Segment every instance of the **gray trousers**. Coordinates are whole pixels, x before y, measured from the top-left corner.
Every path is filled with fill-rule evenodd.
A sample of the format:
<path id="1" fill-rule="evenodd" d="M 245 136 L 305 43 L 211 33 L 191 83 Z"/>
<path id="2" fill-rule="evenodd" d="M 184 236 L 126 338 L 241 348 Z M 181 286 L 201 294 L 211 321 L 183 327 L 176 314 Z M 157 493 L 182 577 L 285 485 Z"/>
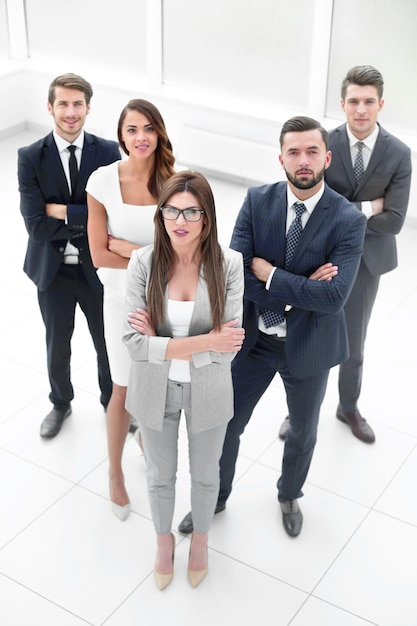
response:
<path id="1" fill-rule="evenodd" d="M 189 446 L 189 463 L 191 478 L 191 507 L 195 533 L 207 533 L 211 524 L 217 502 L 219 487 L 219 461 L 222 451 L 227 425 L 199 432 L 192 432 L 191 403 L 191 383 L 168 382 L 163 431 L 156 431 L 139 423 L 146 458 L 148 495 L 156 534 L 165 534 L 171 531 L 175 502 L 175 489 L 178 454 L 178 433 L 182 408 L 185 414 Z"/>
<path id="2" fill-rule="evenodd" d="M 345 314 L 348 333 L 349 349 L 350 355 L 348 360 L 339 367 L 339 390 L 340 404 L 345 412 L 354 412 L 358 409 L 357 404 L 361 392 L 363 369 L 365 341 L 369 322 L 379 287 L 380 277 L 371 275 L 362 260 L 353 288 L 345 306 Z"/>

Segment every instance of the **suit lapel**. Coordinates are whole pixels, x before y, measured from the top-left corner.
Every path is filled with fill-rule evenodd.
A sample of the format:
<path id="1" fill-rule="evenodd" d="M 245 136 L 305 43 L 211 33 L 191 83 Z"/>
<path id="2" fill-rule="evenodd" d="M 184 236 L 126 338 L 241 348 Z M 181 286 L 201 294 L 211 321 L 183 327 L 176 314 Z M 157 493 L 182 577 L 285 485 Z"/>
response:
<path id="1" fill-rule="evenodd" d="M 76 188 L 76 198 L 80 193 L 83 194 L 87 184 L 88 179 L 91 173 L 96 168 L 94 167 L 96 150 L 95 147 L 95 143 L 91 134 L 84 132 L 84 142 L 78 178 Z"/>
<path id="2" fill-rule="evenodd" d="M 337 129 L 338 133 L 337 134 L 338 140 L 333 147 L 334 156 L 338 163 L 341 163 L 345 171 L 346 177 L 350 182 L 353 189 L 356 187 L 356 182 L 353 169 L 350 148 L 348 136 L 346 131 L 346 127 L 345 125 Z"/>
<path id="3" fill-rule="evenodd" d="M 329 206 L 329 203 L 325 187 L 325 191 L 317 205 L 315 207 L 301 235 L 288 269 L 292 269 L 297 266 L 298 260 L 302 258 L 311 241 L 317 234 L 323 224 L 325 213 Z"/>
<path id="4" fill-rule="evenodd" d="M 386 156 L 389 146 L 389 142 L 385 134 L 385 131 L 380 127 L 376 142 L 373 150 L 367 167 L 361 179 L 355 192 L 355 197 L 358 192 L 372 177 L 380 162 Z"/>
<path id="5" fill-rule="evenodd" d="M 272 211 L 268 206 L 268 211 L 271 211 L 271 220 L 265 225 L 268 230 L 267 238 L 270 240 L 273 245 L 273 253 L 274 259 L 269 260 L 278 267 L 284 267 L 285 259 L 286 233 L 287 207 L 287 183 L 279 186 L 276 198 L 276 202 L 273 204 Z M 270 231 L 272 231 L 272 237 L 270 237 Z"/>
<path id="6" fill-rule="evenodd" d="M 43 152 L 48 174 L 55 182 L 59 189 L 58 195 L 63 198 L 69 198 L 70 192 L 60 156 L 52 133 L 50 133 L 45 139 Z"/>
<path id="7" fill-rule="evenodd" d="M 189 334 L 191 335 L 200 334 L 202 326 L 205 327 L 207 319 L 211 322 L 211 311 L 209 297 L 206 283 L 204 277 L 203 268 L 201 268 L 196 293 L 194 306 L 192 316 L 190 323 L 190 329 Z"/>

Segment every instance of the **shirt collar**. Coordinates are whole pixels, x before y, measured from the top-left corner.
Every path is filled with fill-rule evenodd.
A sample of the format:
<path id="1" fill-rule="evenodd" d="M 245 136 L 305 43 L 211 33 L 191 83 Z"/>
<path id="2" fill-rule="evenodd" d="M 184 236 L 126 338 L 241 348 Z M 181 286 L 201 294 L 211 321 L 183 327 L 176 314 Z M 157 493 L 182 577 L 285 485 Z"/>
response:
<path id="1" fill-rule="evenodd" d="M 68 145 L 74 145 L 82 150 L 84 142 L 84 130 L 82 129 L 80 134 L 72 144 L 63 138 L 53 129 L 53 136 L 57 146 L 58 150 L 60 153 L 67 149 Z"/>
<path id="2" fill-rule="evenodd" d="M 379 132 L 379 126 L 380 125 L 376 124 L 374 129 L 371 134 L 366 137 L 365 139 L 361 140 L 365 145 L 368 149 L 372 151 L 375 145 Z M 360 141 L 350 130 L 346 123 L 346 131 L 348 136 L 350 148 L 356 145 L 357 142 Z"/>
<path id="3" fill-rule="evenodd" d="M 324 181 L 322 181 L 322 184 L 319 190 L 312 196 L 305 200 L 301 200 L 295 196 L 288 184 L 287 187 L 287 194 L 288 208 L 292 207 L 294 203 L 298 202 L 302 202 L 305 206 L 308 213 L 311 214 L 324 193 L 325 188 Z"/>

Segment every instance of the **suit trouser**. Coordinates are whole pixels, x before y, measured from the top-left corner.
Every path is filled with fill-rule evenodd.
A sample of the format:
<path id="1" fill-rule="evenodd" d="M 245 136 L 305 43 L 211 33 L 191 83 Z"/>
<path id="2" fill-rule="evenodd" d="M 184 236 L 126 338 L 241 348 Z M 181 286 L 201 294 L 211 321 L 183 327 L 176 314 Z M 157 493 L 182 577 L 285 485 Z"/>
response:
<path id="1" fill-rule="evenodd" d="M 44 291 L 38 291 L 38 300 L 46 330 L 47 362 L 51 391 L 49 398 L 56 408 L 61 408 L 69 405 L 74 396 L 73 388 L 70 377 L 71 341 L 74 329 L 75 311 L 77 302 L 86 317 L 89 329 L 97 355 L 98 377 L 101 394 L 101 403 L 106 407 L 112 394 L 112 384 L 104 336 L 103 313 L 103 297 L 102 292 L 95 293 L 87 282 L 82 265 L 66 265 L 62 263 L 59 271 L 50 286 Z"/>
<path id="2" fill-rule="evenodd" d="M 327 384 L 329 369 L 323 370 L 312 376 L 299 379 L 291 375 L 286 364 L 285 351 L 285 343 L 260 332 L 255 347 L 245 356 L 236 360 L 232 367 L 232 372 L 234 387 L 234 416 L 228 425 L 220 465 L 220 488 L 218 504 L 223 506 L 231 492 L 241 437 L 255 407 L 277 372 L 279 372 L 285 387 L 290 420 L 290 428 L 284 448 L 281 476 L 277 483 L 279 501 L 293 500 L 302 496 L 302 487 L 306 479 L 315 447 L 320 407 L 323 400 Z"/>
<path id="3" fill-rule="evenodd" d="M 208 533 L 214 514 L 219 488 L 219 461 L 227 425 L 193 433 L 191 410 L 191 384 L 168 381 L 167 394 L 163 430 L 159 431 L 145 427 L 139 419 L 139 426 L 143 442 L 146 459 L 148 495 L 156 534 L 170 533 L 175 505 L 175 489 L 178 455 L 178 432 L 182 408 L 184 411 L 188 435 L 189 463 L 191 478 L 191 506 L 195 533 Z"/>
<path id="4" fill-rule="evenodd" d="M 339 367 L 339 390 L 340 404 L 345 412 L 353 412 L 357 410 L 357 402 L 360 395 L 362 382 L 365 340 L 373 306 L 377 295 L 380 280 L 380 276 L 373 276 L 362 261 L 353 288 L 344 309 L 347 326 L 350 356 L 348 360 Z"/>

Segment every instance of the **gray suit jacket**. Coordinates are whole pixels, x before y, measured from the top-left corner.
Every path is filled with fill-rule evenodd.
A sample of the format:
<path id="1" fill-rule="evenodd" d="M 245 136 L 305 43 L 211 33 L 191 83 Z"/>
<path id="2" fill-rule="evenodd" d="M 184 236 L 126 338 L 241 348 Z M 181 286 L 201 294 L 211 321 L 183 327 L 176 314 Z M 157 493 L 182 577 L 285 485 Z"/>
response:
<path id="1" fill-rule="evenodd" d="M 372 200 L 380 197 L 384 197 L 384 212 L 368 219 L 362 260 L 372 275 L 377 276 L 390 271 L 397 266 L 397 253 L 395 235 L 399 233 L 405 220 L 409 197 L 411 180 L 411 153 L 408 146 L 379 126 L 379 134 L 367 168 L 357 186 L 355 181 L 346 126 L 343 124 L 329 133 L 329 147 L 333 155 L 330 166 L 326 171 L 325 177 L 328 185 L 360 208 L 359 202 Z"/>
<path id="2" fill-rule="evenodd" d="M 146 301 L 153 250 L 153 246 L 146 246 L 133 253 L 128 267 L 126 307 L 123 339 L 129 351 L 132 362 L 127 394 L 126 409 L 146 426 L 158 430 L 162 430 L 164 416 L 169 368 L 170 362 L 165 359 L 167 344 L 172 335 L 172 330 L 167 319 L 158 330 L 155 338 L 135 332 L 127 321 L 127 313 L 138 308 L 146 309 Z M 195 433 L 227 423 L 233 417 L 233 388 L 231 376 L 231 363 L 236 353 L 203 352 L 194 354 L 190 366 L 192 397 L 192 428 Z M 222 246 L 224 262 L 226 289 L 225 321 L 237 318 L 242 324 L 243 290 L 244 286 L 242 254 Z M 207 333 L 213 328 L 208 293 L 202 270 L 197 289 L 196 298 L 189 331 L 190 336 Z M 167 302 L 167 291 L 164 300 Z"/>

